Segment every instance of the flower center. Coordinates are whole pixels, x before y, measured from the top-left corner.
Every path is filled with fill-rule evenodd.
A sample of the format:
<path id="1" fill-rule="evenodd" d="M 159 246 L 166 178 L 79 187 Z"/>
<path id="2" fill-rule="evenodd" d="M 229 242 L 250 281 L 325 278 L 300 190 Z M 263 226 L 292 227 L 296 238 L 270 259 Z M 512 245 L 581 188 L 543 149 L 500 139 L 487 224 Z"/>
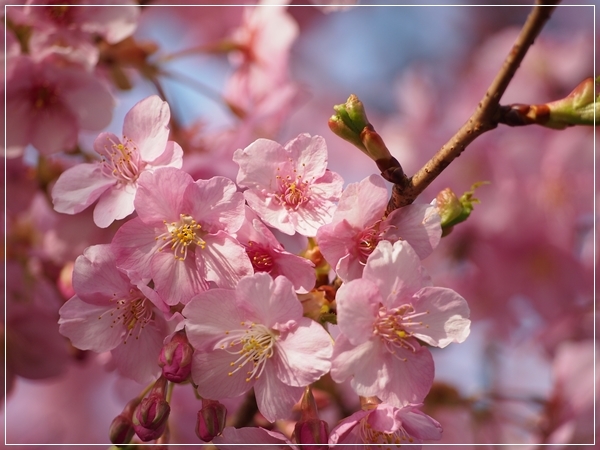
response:
<path id="1" fill-rule="evenodd" d="M 102 159 L 104 172 L 117 179 L 117 181 L 126 184 L 135 182 L 143 170 L 145 163 L 141 160 L 139 151 L 132 140 L 124 136 L 123 139 L 124 143 L 111 141 L 111 138 L 107 137 L 108 144 L 104 146 L 104 151 L 102 155 Z"/>
<path id="2" fill-rule="evenodd" d="M 382 445 L 394 445 L 395 449 L 403 443 L 410 443 L 414 442 L 413 437 L 409 436 L 404 429 L 401 427 L 393 433 L 387 433 L 374 429 L 367 419 L 370 416 L 365 416 L 360 422 L 359 434 L 364 444 L 373 444 L 377 444 L 376 448 L 382 448 Z M 365 448 L 369 450 L 373 447 L 367 445 Z"/>
<path id="3" fill-rule="evenodd" d="M 112 300 L 115 302 L 115 307 L 105 312 L 97 318 L 100 320 L 107 318 L 112 319 L 111 328 L 118 326 L 123 326 L 126 333 L 123 342 L 125 345 L 130 337 L 135 335 L 135 339 L 139 339 L 140 334 L 147 324 L 153 321 L 154 316 L 152 303 L 146 298 L 138 290 L 132 289 L 128 298 Z"/>
<path id="4" fill-rule="evenodd" d="M 380 232 L 373 226 L 366 229 L 359 233 L 356 239 L 358 243 L 359 260 L 362 265 L 366 264 L 367 258 L 373 251 L 376 248 L 377 244 L 380 240 Z"/>
<path id="5" fill-rule="evenodd" d="M 35 109 L 42 109 L 58 101 L 58 96 L 57 89 L 46 82 L 43 82 L 34 88 L 32 92 L 33 106 L 34 104 Z"/>
<path id="6" fill-rule="evenodd" d="M 255 270 L 255 272 L 265 272 L 269 273 L 273 269 L 274 265 L 273 257 L 267 248 L 253 241 L 249 241 L 248 245 L 244 247 L 246 247 L 246 251 Z"/>
<path id="7" fill-rule="evenodd" d="M 229 364 L 234 369 L 227 374 L 231 376 L 243 368 L 248 364 L 251 364 L 251 368 L 247 372 L 246 382 L 259 378 L 263 371 L 266 363 L 274 354 L 277 337 L 276 333 L 263 325 L 246 322 L 241 322 L 241 325 L 246 328 L 231 333 L 228 331 L 224 332 L 227 336 L 222 342 L 220 348 L 233 355 L 238 355 L 237 359 Z"/>
<path id="8" fill-rule="evenodd" d="M 284 176 L 277 175 L 276 178 L 279 184 L 279 193 L 274 195 L 284 207 L 285 206 L 289 209 L 297 210 L 301 206 L 308 202 L 310 198 L 309 195 L 310 189 L 308 181 L 302 179 L 302 175 L 298 174 L 296 169 L 294 169 L 294 178 L 290 175 Z M 281 169 L 277 168 L 278 172 Z"/>
<path id="9" fill-rule="evenodd" d="M 206 246 L 206 242 L 199 236 L 204 233 L 201 230 L 201 225 L 196 222 L 190 215 L 184 214 L 180 214 L 180 221 L 168 223 L 164 221 L 167 231 L 154 239 L 159 240 L 161 239 L 166 242 L 157 250 L 162 251 L 165 247 L 169 246 L 173 252 L 175 259 L 182 261 L 186 259 L 189 248 L 199 247 L 203 250 Z"/>
<path id="10" fill-rule="evenodd" d="M 378 336 L 384 342 L 387 349 L 394 355 L 397 349 L 401 348 L 410 350 L 415 353 L 417 348 L 410 328 L 416 326 L 428 328 L 430 326 L 414 320 L 424 315 L 429 314 L 429 311 L 415 313 L 414 307 L 408 303 L 401 306 L 389 310 L 381 305 L 379 312 L 379 316 L 375 322 L 374 327 L 374 334 Z M 397 357 L 406 362 L 406 358 Z"/>

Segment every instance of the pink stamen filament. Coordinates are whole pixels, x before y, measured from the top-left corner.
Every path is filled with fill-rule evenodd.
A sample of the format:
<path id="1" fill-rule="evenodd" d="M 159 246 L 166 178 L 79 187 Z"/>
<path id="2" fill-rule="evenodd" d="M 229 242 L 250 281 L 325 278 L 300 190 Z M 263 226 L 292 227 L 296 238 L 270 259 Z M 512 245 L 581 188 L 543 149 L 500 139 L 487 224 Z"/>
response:
<path id="1" fill-rule="evenodd" d="M 380 337 L 388 351 L 403 361 L 407 360 L 396 355 L 396 349 L 407 349 L 415 353 L 418 348 L 411 342 L 413 335 L 409 328 L 416 326 L 421 327 L 429 327 L 421 322 L 416 322 L 413 320 L 429 313 L 428 311 L 420 312 L 416 312 L 411 304 L 406 304 L 388 311 L 385 307 L 380 307 L 379 316 L 374 325 L 374 334 Z"/>
<path id="2" fill-rule="evenodd" d="M 103 319 L 107 314 L 112 318 L 111 328 L 118 326 L 124 326 L 126 333 L 122 343 L 126 344 L 128 339 L 135 334 L 135 339 L 138 339 L 146 325 L 153 321 L 153 317 L 152 303 L 139 292 L 132 289 L 129 298 L 115 300 L 115 307 L 106 311 L 98 317 L 99 320 Z"/>
<path id="3" fill-rule="evenodd" d="M 164 221 L 167 231 L 154 239 L 166 241 L 157 251 L 161 251 L 165 248 L 170 247 L 174 254 L 175 259 L 182 261 L 186 259 L 190 246 L 196 246 L 202 249 L 206 248 L 206 242 L 200 236 L 202 226 L 195 221 L 192 217 L 186 214 L 180 214 L 180 221 L 168 223 Z"/>

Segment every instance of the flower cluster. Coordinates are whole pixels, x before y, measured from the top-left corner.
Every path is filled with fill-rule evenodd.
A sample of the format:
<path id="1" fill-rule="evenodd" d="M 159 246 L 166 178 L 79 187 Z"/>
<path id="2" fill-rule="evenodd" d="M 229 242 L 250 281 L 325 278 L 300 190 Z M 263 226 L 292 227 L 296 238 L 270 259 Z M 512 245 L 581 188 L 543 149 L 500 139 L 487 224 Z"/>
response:
<path id="1" fill-rule="evenodd" d="M 258 410 L 269 422 L 292 417 L 294 407 L 309 386 L 330 372 L 335 383 L 349 379 L 357 396 L 379 398 L 383 403 L 371 412 L 358 413 L 344 421 L 331 435 L 332 442 L 385 443 L 439 438 L 440 425 L 416 409 L 432 386 L 434 369 L 431 354 L 423 344 L 440 347 L 465 340 L 469 333 L 469 310 L 464 299 L 450 289 L 433 287 L 419 260 L 436 248 L 441 236 L 440 218 L 434 205 L 411 205 L 384 217 L 387 193 L 381 177 L 373 176 L 342 190 L 343 178 L 327 169 L 327 149 L 323 137 L 302 134 L 284 145 L 262 138 L 232 155 L 239 168 L 236 182 L 221 176 L 196 180 L 180 168 L 182 149 L 168 138 L 169 106 L 154 95 L 140 102 L 126 115 L 122 138 L 103 132 L 94 143 L 103 160 L 72 167 L 60 176 L 52 193 L 56 210 L 75 214 L 97 201 L 94 217 L 98 226 L 105 226 L 134 212 L 136 216 L 120 226 L 111 243 L 89 247 L 76 261 L 73 274 L 74 296 L 60 309 L 60 331 L 80 350 L 110 351 L 121 374 L 144 383 L 162 373 L 151 395 L 139 401 L 131 416 L 140 440 L 155 440 L 163 434 L 170 409 L 164 394 L 166 382 L 179 383 L 191 378 L 200 396 L 210 402 L 236 398 L 253 389 Z M 286 251 L 274 233 L 311 237 L 345 284 L 336 292 L 338 335 L 335 341 L 322 324 L 308 317 L 297 294 L 314 295 L 318 290 L 314 261 Z M 224 430 L 206 423 L 212 407 L 199 416 L 199 436 L 214 438 Z M 164 406 L 165 414 L 147 419 L 151 401 Z M 381 422 L 386 410 L 396 418 L 395 426 Z M 227 430 L 216 442 L 235 440 Z"/>

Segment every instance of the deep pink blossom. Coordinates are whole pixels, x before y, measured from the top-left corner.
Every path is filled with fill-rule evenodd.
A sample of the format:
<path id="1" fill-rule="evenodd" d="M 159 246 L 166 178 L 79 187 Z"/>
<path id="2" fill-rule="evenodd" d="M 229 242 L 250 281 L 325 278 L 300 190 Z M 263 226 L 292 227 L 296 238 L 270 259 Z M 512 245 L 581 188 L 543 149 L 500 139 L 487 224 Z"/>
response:
<path id="1" fill-rule="evenodd" d="M 357 394 L 363 396 L 377 396 L 385 402 L 398 407 L 422 401 L 432 385 L 434 372 L 433 360 L 428 349 L 420 345 L 419 340 L 431 346 L 444 347 L 451 343 L 464 341 L 469 333 L 470 322 L 467 318 L 469 311 L 466 301 L 451 289 L 432 287 L 416 253 L 406 241 L 398 241 L 393 244 L 385 240 L 380 242 L 367 261 L 362 278 L 345 283 L 336 294 L 339 327 L 342 334 L 336 339 L 331 374 L 333 379 L 339 383 L 351 377 L 351 385 Z"/>
<path id="2" fill-rule="evenodd" d="M 137 194 L 134 203 L 138 216 L 125 224 L 117 231 L 112 244 L 116 253 L 118 266 L 129 273 L 134 279 L 152 280 L 157 291 L 169 305 L 188 302 L 194 295 L 208 288 L 211 281 L 222 287 L 233 287 L 241 277 L 252 274 L 253 270 L 244 248 L 231 234 L 238 230 L 244 219 L 243 198 L 231 180 L 223 177 L 194 181 L 188 173 L 174 168 L 161 168 L 153 172 L 145 172 L 139 177 Z"/>
<path id="3" fill-rule="evenodd" d="M 94 222 L 100 227 L 105 228 L 115 220 L 121 219 L 134 212 L 134 200 L 140 175 L 146 171 L 152 171 L 159 167 L 173 167 L 180 168 L 182 164 L 182 149 L 176 142 L 168 141 L 170 113 L 168 104 L 155 95 L 138 102 L 128 113 L 124 119 L 122 140 L 112 133 L 101 133 L 94 142 L 94 149 L 103 159 L 95 163 L 79 164 L 65 171 L 56 182 L 52 194 L 55 210 L 62 213 L 73 214 L 80 212 L 98 200 L 94 212 Z"/>
<path id="4" fill-rule="evenodd" d="M 415 406 L 411 405 L 400 408 L 385 404 L 378 404 L 375 409 L 359 411 L 342 421 L 332 430 L 329 441 L 330 445 L 344 444 L 344 449 L 361 450 L 368 446 L 387 448 L 398 448 L 402 445 L 410 446 L 410 449 L 420 450 L 422 440 L 437 440 L 441 438 L 442 429 L 439 423 L 419 410 Z"/>
<path id="5" fill-rule="evenodd" d="M 80 349 L 98 352 L 111 351 L 117 367 L 120 373 L 141 383 L 149 382 L 159 374 L 158 358 L 164 339 L 171 331 L 164 314 L 168 309 L 156 293 L 143 284 L 132 284 L 129 278 L 117 269 L 114 255 L 108 244 L 91 246 L 76 260 L 73 279 L 73 284 L 76 294 L 60 308 L 59 332 L 69 338 L 74 346 Z"/>
<path id="6" fill-rule="evenodd" d="M 276 142 L 265 139 L 259 139 L 244 149 L 238 149 L 234 155 L 234 160 L 240 167 L 236 182 L 241 186 L 249 188 L 243 194 L 249 205 L 265 223 L 291 236 L 296 232 L 306 236 L 314 236 L 318 228 L 331 220 L 335 208 L 335 204 L 341 193 L 343 181 L 339 175 L 326 169 L 327 161 L 327 149 L 323 137 L 302 134 L 282 146 Z"/>
<path id="7" fill-rule="evenodd" d="M 329 371 L 331 365 L 332 341 L 327 332 L 316 322 L 302 316 L 302 307 L 294 292 L 291 282 L 282 276 L 272 279 L 267 273 L 257 273 L 239 280 L 235 290 L 213 289 L 197 294 L 183 310 L 188 339 L 195 348 L 191 377 L 198 386 L 198 393 L 203 397 L 217 400 L 236 397 L 254 388 L 259 411 L 270 421 L 289 417 L 294 404 L 298 402 L 304 391 L 304 387 L 315 381 Z"/>
<path id="8" fill-rule="evenodd" d="M 31 144 L 44 155 L 72 149 L 77 143 L 79 130 L 100 130 L 110 123 L 114 101 L 112 96 L 105 86 L 91 74 L 82 68 L 71 66 L 58 66 L 48 59 L 36 63 L 28 56 L 17 56 L 11 60 L 9 77 L 6 81 L 6 134 L 7 151 L 13 155 L 21 152 L 27 144 Z"/>
<path id="9" fill-rule="evenodd" d="M 286 251 L 273 234 L 250 208 L 245 207 L 245 221 L 235 236 L 245 248 L 255 272 L 265 272 L 270 274 L 273 278 L 282 275 L 289 279 L 297 292 L 307 292 L 315 286 L 315 277 L 314 264 L 305 258 L 293 254 Z"/>
<path id="10" fill-rule="evenodd" d="M 317 241 L 322 254 L 335 269 L 338 276 L 346 282 L 360 277 L 367 259 L 381 239 L 393 242 L 400 239 L 408 241 L 421 259 L 429 255 L 438 244 L 441 238 L 440 218 L 435 206 L 418 204 L 409 205 L 395 210 L 388 217 L 384 218 L 389 196 L 383 179 L 375 174 L 359 182 L 347 186 L 343 193 L 331 223 L 323 226 L 318 230 Z"/>

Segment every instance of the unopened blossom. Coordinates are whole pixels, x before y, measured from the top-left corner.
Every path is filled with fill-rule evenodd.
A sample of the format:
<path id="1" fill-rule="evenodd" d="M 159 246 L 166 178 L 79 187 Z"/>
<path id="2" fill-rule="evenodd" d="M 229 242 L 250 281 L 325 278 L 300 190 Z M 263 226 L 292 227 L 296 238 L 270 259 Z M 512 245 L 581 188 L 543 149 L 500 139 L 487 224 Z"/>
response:
<path id="1" fill-rule="evenodd" d="M 442 230 L 440 224 L 440 218 L 435 206 L 424 204 L 413 204 L 397 209 L 384 219 L 389 196 L 383 179 L 377 175 L 372 175 L 360 182 L 348 185 L 343 193 L 331 223 L 324 225 L 319 229 L 316 237 L 320 250 L 329 263 L 334 267 L 338 276 L 346 282 L 361 276 L 368 257 L 376 247 L 379 241 L 384 240 L 392 242 L 403 240 L 409 242 L 417 254 L 422 259 L 429 255 L 438 244 L 441 238 Z"/>
<path id="2" fill-rule="evenodd" d="M 290 236 L 296 232 L 305 236 L 314 236 L 319 227 L 331 221 L 335 207 L 335 203 L 341 195 L 343 180 L 338 174 L 327 170 L 327 148 L 323 137 L 302 134 L 282 146 L 274 141 L 263 139 L 257 140 L 244 149 L 238 149 L 234 154 L 233 160 L 241 166 L 237 178 L 238 185 L 248 188 L 243 194 L 249 205 L 265 223 Z"/>
<path id="3" fill-rule="evenodd" d="M 257 273 L 240 280 L 235 290 L 213 289 L 198 294 L 183 309 L 188 339 L 195 349 L 191 376 L 198 387 L 198 392 L 202 397 L 218 400 L 237 397 L 254 388 L 258 409 L 268 421 L 290 417 L 293 405 L 303 396 L 304 388 L 328 372 L 331 366 L 332 340 L 320 324 L 302 316 L 302 307 L 296 296 L 291 282 L 282 276 L 272 279 L 267 273 Z"/>
<path id="4" fill-rule="evenodd" d="M 65 171 L 58 179 L 52 191 L 52 196 L 55 210 L 62 213 L 71 214 L 79 213 L 98 200 L 94 212 L 94 221 L 98 227 L 106 228 L 115 220 L 121 219 L 134 212 L 134 201 L 140 175 L 147 171 L 152 171 L 159 167 L 173 167 L 180 168 L 182 164 L 182 149 L 176 142 L 168 141 L 170 113 L 168 104 L 155 95 L 138 102 L 126 115 L 124 121 L 122 138 L 107 132 L 99 134 L 94 143 L 94 149 L 102 158 L 99 162 L 79 164 Z"/>
<path id="5" fill-rule="evenodd" d="M 134 203 L 138 216 L 125 224 L 117 231 L 112 243 L 116 256 L 117 265 L 137 280 L 152 281 L 156 290 L 168 304 L 186 303 L 196 294 L 209 288 L 209 281 L 221 287 L 233 287 L 241 277 L 252 274 L 253 270 L 244 248 L 232 235 L 241 225 L 244 218 L 242 194 L 238 193 L 233 182 L 225 177 L 215 177 L 208 180 L 194 180 L 184 171 L 173 168 L 161 168 L 153 172 L 145 172 L 139 177 L 137 194 Z"/>
<path id="6" fill-rule="evenodd" d="M 403 446 L 412 449 L 420 450 L 422 440 L 439 440 L 442 435 L 442 429 L 439 423 L 412 405 L 399 408 L 384 403 L 377 405 L 374 409 L 358 411 L 340 422 L 331 432 L 329 443 L 333 446 L 343 443 L 344 449 L 361 450 L 368 448 L 399 448 Z"/>
<path id="7" fill-rule="evenodd" d="M 433 361 L 429 349 L 420 345 L 419 340 L 431 346 L 444 347 L 453 342 L 463 342 L 469 334 L 469 309 L 465 300 L 451 289 L 432 287 L 416 253 L 406 241 L 398 241 L 393 244 L 385 240 L 380 242 L 367 261 L 362 278 L 345 283 L 338 291 L 336 297 L 338 315 L 337 320 L 341 333 L 335 343 L 331 374 L 335 382 L 342 382 L 350 378 L 352 387 L 357 394 L 363 396 L 376 396 L 385 402 L 398 407 L 422 401 L 432 385 L 434 373 Z"/>
<path id="8" fill-rule="evenodd" d="M 161 372 L 157 362 L 164 338 L 171 332 L 164 315 L 168 309 L 154 291 L 142 284 L 133 285 L 127 276 L 116 268 L 115 257 L 108 243 L 90 247 L 76 260 L 73 278 L 73 284 L 76 294 L 60 308 L 59 332 L 69 338 L 74 346 L 82 350 L 91 350 L 99 353 L 111 351 L 117 368 L 121 374 L 142 383 L 149 382 Z"/>
<path id="9" fill-rule="evenodd" d="M 6 140 L 7 152 L 12 155 L 19 155 L 27 145 L 31 144 L 41 153 L 46 155 L 73 149 L 77 143 L 79 130 L 100 130 L 110 123 L 114 101 L 106 86 L 85 69 L 74 66 L 58 66 L 49 58 L 35 62 L 30 56 L 15 56 L 10 63 L 6 81 Z"/>
<path id="10" fill-rule="evenodd" d="M 273 278 L 282 275 L 289 279 L 297 292 L 307 292 L 315 286 L 315 272 L 313 263 L 304 258 L 286 251 L 266 225 L 262 223 L 258 217 L 250 208 L 245 206 L 245 220 L 242 226 L 236 233 L 236 237 L 245 248 L 255 272 L 265 272 L 270 274 Z"/>

